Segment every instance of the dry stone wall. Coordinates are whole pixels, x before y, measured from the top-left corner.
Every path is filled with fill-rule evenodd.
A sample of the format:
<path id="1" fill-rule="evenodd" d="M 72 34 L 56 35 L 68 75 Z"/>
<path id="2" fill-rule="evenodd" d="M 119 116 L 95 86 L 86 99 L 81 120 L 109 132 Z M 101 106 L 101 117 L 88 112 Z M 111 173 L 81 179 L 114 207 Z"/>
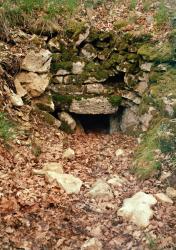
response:
<path id="1" fill-rule="evenodd" d="M 150 36 L 142 33 L 138 34 L 133 33 L 103 32 L 92 29 L 87 24 L 75 21 L 68 26 L 62 34 L 55 34 L 54 37 L 41 37 L 34 35 L 30 38 L 33 43 L 28 49 L 21 63 L 21 69 L 15 76 L 15 85 L 18 102 L 21 106 L 27 95 L 32 104 L 43 110 L 50 112 L 70 112 L 78 114 L 112 114 L 112 120 L 117 120 L 113 117 L 118 114 L 119 107 L 123 112 L 120 127 L 123 132 L 132 133 L 147 130 L 153 117 L 158 112 L 156 103 L 152 100 L 151 83 L 157 81 L 158 75 L 168 71 L 168 69 L 173 61 L 173 55 L 170 43 L 160 43 L 152 41 Z M 173 113 L 169 100 L 161 100 L 165 103 L 166 111 Z M 21 36 L 31 36 L 28 34 L 20 34 Z"/>

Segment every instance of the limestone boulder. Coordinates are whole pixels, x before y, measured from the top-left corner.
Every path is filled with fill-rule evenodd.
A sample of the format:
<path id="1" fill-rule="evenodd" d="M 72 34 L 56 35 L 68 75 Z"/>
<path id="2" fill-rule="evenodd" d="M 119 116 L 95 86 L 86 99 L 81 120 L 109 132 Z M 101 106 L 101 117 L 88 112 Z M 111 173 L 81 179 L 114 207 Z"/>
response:
<path id="1" fill-rule="evenodd" d="M 17 94 L 21 97 L 26 96 L 24 95 L 28 94 L 32 97 L 37 97 L 44 93 L 49 84 L 49 79 L 50 81 L 48 74 L 39 74 L 31 72 L 22 72 L 18 74 L 15 79 L 15 84 L 17 92 Z"/>
<path id="2" fill-rule="evenodd" d="M 63 130 L 70 132 L 71 132 L 75 131 L 76 127 L 76 121 L 73 119 L 71 115 L 65 112 L 60 112 L 62 113 L 58 114 L 58 116 L 60 120 L 62 123 Z"/>
<path id="3" fill-rule="evenodd" d="M 58 174 L 55 172 L 51 171 L 47 171 L 47 175 L 51 181 L 52 179 L 56 181 L 60 187 L 64 189 L 67 194 L 74 194 L 72 193 L 78 194 L 80 191 L 82 185 L 82 181 L 78 178 L 70 174 Z"/>
<path id="4" fill-rule="evenodd" d="M 138 111 L 138 107 L 136 106 L 131 106 L 133 107 L 126 108 L 122 116 L 121 126 L 121 130 L 124 132 L 129 132 L 137 130 L 137 129 L 139 125 L 140 119 L 139 121 Z"/>
<path id="5" fill-rule="evenodd" d="M 106 94 L 108 92 L 107 88 L 104 87 L 103 84 L 97 83 L 93 83 L 95 84 L 90 84 L 86 85 L 85 89 L 86 93 L 91 94 Z"/>
<path id="6" fill-rule="evenodd" d="M 118 106 L 112 106 L 112 105 L 106 97 L 102 96 L 98 97 L 86 98 L 82 98 L 79 100 L 73 99 L 71 106 L 69 111 L 74 113 L 81 114 L 111 114 L 115 113 L 118 109 Z"/>
<path id="7" fill-rule="evenodd" d="M 24 59 L 23 59 L 21 67 L 24 70 L 31 72 L 40 73 L 44 73 L 49 72 L 50 68 L 51 60 L 51 52 L 48 50 L 42 49 L 38 52 L 36 52 L 33 50 L 29 51 Z"/>
<path id="8" fill-rule="evenodd" d="M 125 199 L 123 203 L 123 205 L 118 211 L 118 215 L 132 222 L 138 226 L 142 227 L 146 227 L 149 225 L 149 221 L 152 217 L 153 215 L 153 211 L 151 208 L 151 206 L 155 205 L 157 202 L 153 195 L 147 194 L 143 192 L 140 191 L 130 198 Z"/>
<path id="9" fill-rule="evenodd" d="M 77 61 L 79 62 L 73 62 L 72 69 L 72 73 L 75 74 L 81 74 L 83 71 L 85 64 L 85 62 Z"/>
<path id="10" fill-rule="evenodd" d="M 104 249 L 102 247 L 102 243 L 96 238 L 92 238 L 90 239 L 89 239 L 82 245 L 81 250 L 100 250 Z"/>
<path id="11" fill-rule="evenodd" d="M 103 180 L 100 179 L 98 180 L 94 183 L 92 187 L 88 193 L 88 195 L 92 197 L 93 198 L 98 199 L 109 200 L 113 198 L 114 197 L 110 186 Z"/>
<path id="12" fill-rule="evenodd" d="M 35 169 L 33 170 L 34 174 L 43 175 L 44 175 L 48 178 L 49 182 L 51 182 L 56 181 L 56 182 L 60 187 L 64 189 L 67 194 L 71 194 L 73 193 L 78 194 L 82 185 L 82 181 L 78 178 L 70 174 L 64 174 L 64 172 L 61 164 L 56 162 L 48 162 L 50 163 L 45 163 L 42 169 Z"/>

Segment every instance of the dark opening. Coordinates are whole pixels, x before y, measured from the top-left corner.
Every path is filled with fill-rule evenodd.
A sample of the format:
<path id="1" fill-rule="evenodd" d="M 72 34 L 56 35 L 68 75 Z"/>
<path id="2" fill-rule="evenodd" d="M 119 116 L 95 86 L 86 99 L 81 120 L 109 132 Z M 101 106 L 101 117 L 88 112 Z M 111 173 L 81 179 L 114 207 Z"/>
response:
<path id="1" fill-rule="evenodd" d="M 124 79 L 125 73 L 123 72 L 119 72 L 119 73 L 113 76 L 111 76 L 103 83 L 105 84 L 109 84 L 107 85 L 112 86 L 115 87 L 113 86 L 123 87 L 124 83 Z"/>
<path id="2" fill-rule="evenodd" d="M 103 114 L 97 115 L 84 115 L 74 114 L 72 113 L 73 118 L 79 123 L 80 123 L 83 128 L 86 134 L 87 133 L 103 133 L 108 134 L 109 132 L 110 122 L 109 120 L 110 116 L 108 115 L 101 115 Z"/>

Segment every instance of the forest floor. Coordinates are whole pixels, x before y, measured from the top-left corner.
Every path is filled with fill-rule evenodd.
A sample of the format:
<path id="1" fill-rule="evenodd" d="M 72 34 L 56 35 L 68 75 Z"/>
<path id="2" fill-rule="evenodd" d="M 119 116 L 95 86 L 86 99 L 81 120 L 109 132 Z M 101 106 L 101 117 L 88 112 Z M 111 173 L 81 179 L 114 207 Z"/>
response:
<path id="1" fill-rule="evenodd" d="M 50 126 L 46 125 L 34 116 L 30 127 L 31 134 L 18 136 L 11 145 L 10 149 L 6 149 L 2 144 L 0 147 L 0 165 L 1 169 L 0 174 L 0 195 L 1 199 L 0 208 L 0 249 L 48 250 L 52 249 L 71 250 L 81 249 L 81 247 L 87 239 L 95 237 L 99 239 L 103 246 L 103 250 L 118 250 L 134 249 L 138 250 L 151 249 L 155 250 L 160 249 L 173 249 L 176 244 L 175 239 L 176 212 L 173 204 L 159 202 L 153 207 L 154 215 L 147 228 L 142 229 L 118 216 L 117 211 L 122 205 L 124 199 L 130 197 L 139 191 L 143 191 L 149 194 L 155 194 L 159 192 L 164 192 L 165 188 L 161 181 L 153 178 L 145 181 L 140 181 L 131 173 L 132 159 L 137 143 L 137 139 L 121 134 L 113 134 L 115 135 L 92 133 L 89 134 L 79 133 L 71 135 L 67 135 Z M 42 169 L 44 163 L 57 162 L 62 164 L 65 173 L 70 173 L 84 181 L 79 194 L 67 194 L 57 185 L 55 181 L 49 182 L 44 176 L 34 175 L 33 169 Z M 87 195 L 90 188 L 97 179 L 102 179 L 107 180 L 113 177 L 114 175 L 118 175 L 126 180 L 124 185 L 115 187 L 111 187 L 113 194 L 113 198 L 108 200 L 101 199 L 97 200 L 92 198 Z M 64 150 L 70 146 L 75 152 L 75 159 L 71 160 L 63 159 L 62 155 Z M 114 153 L 119 149 L 123 149 L 124 154 L 118 157 Z M 40 145 L 41 152 L 39 156 L 33 149 L 37 149 L 36 145 Z M 32 141 L 33 147 L 30 146 Z M 36 138 L 34 142 L 32 138 Z"/>

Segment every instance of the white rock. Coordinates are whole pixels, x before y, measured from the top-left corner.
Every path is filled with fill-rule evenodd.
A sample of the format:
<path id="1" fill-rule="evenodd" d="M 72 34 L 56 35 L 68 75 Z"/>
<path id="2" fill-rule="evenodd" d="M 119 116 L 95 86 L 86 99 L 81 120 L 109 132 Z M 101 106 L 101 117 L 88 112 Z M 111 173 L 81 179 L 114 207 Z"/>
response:
<path id="1" fill-rule="evenodd" d="M 94 183 L 92 187 L 88 193 L 92 198 L 99 198 L 105 200 L 103 199 L 107 200 L 112 199 L 114 197 L 110 186 L 103 180 L 100 179 L 98 180 Z"/>
<path id="2" fill-rule="evenodd" d="M 144 63 L 140 65 L 141 70 L 148 72 L 150 72 L 152 65 L 152 63 Z"/>
<path id="3" fill-rule="evenodd" d="M 56 74 L 56 76 L 64 76 L 70 74 L 70 72 L 66 70 L 62 69 L 59 69 Z"/>
<path id="4" fill-rule="evenodd" d="M 15 85 L 17 90 L 17 94 L 22 97 L 27 93 L 33 97 L 37 97 L 41 95 L 49 85 L 49 79 L 50 81 L 48 74 L 38 74 L 31 72 L 22 72 L 18 74 L 15 79 Z"/>
<path id="5" fill-rule="evenodd" d="M 120 149 L 116 150 L 115 154 L 117 158 L 118 157 L 124 155 L 124 150 L 123 149 Z"/>
<path id="6" fill-rule="evenodd" d="M 67 148 L 63 154 L 63 158 L 71 160 L 74 160 L 75 158 L 75 153 L 73 149 L 69 148 L 68 149 Z"/>
<path id="7" fill-rule="evenodd" d="M 10 95 L 10 99 L 13 106 L 20 107 L 24 105 L 22 98 L 18 95 L 14 93 Z"/>
<path id="8" fill-rule="evenodd" d="M 90 239 L 89 239 L 82 245 L 81 250 L 102 250 L 102 243 L 96 238 L 92 238 Z"/>
<path id="9" fill-rule="evenodd" d="M 56 180 L 56 181 L 59 185 L 60 186 L 64 189 L 67 194 L 71 194 L 73 193 L 78 194 L 82 185 L 82 181 L 78 178 L 73 176 L 74 175 L 68 174 L 59 174 L 55 172 L 51 171 L 47 171 L 47 176 L 49 177 L 50 181 L 51 179 Z"/>
<path id="10" fill-rule="evenodd" d="M 175 189 L 171 187 L 167 187 L 166 191 L 166 195 L 167 194 L 169 198 L 176 198 L 176 189 Z"/>
<path id="11" fill-rule="evenodd" d="M 72 69 L 72 73 L 75 74 L 81 74 L 83 71 L 84 65 L 85 67 L 85 62 L 78 61 L 78 62 L 73 63 Z"/>
<path id="12" fill-rule="evenodd" d="M 90 94 L 103 94 L 107 93 L 108 90 L 102 85 L 104 84 L 97 83 L 93 83 L 95 84 L 90 84 L 86 85 L 86 92 Z"/>
<path id="13" fill-rule="evenodd" d="M 40 73 L 44 73 L 49 72 L 50 68 L 51 60 L 51 55 L 52 55 L 50 51 L 49 50 L 41 49 L 38 53 L 32 50 L 33 51 L 28 52 L 28 53 L 24 59 L 22 63 L 22 69 L 32 72 Z"/>
<path id="14" fill-rule="evenodd" d="M 61 164 L 56 162 L 47 162 L 49 163 L 44 163 L 43 168 L 41 169 L 35 169 L 32 171 L 36 174 L 43 175 L 47 174 L 48 171 L 54 172 L 58 174 L 62 174 L 64 173 L 63 168 Z"/>
<path id="15" fill-rule="evenodd" d="M 62 122 L 67 125 L 70 130 L 73 131 L 76 129 L 76 122 L 72 117 L 71 115 L 65 112 L 61 112 L 58 116 L 59 116 L 59 118 L 61 121 Z"/>
<path id="16" fill-rule="evenodd" d="M 157 203 L 157 201 L 153 195 L 147 194 L 143 192 L 138 192 L 133 196 L 124 200 L 123 205 L 118 211 L 118 215 L 123 217 L 128 220 L 141 227 L 147 227 L 149 224 L 150 217 L 151 219 L 153 215 L 153 212 L 151 208 L 149 208 Z"/>
<path id="17" fill-rule="evenodd" d="M 117 176 L 115 176 L 107 181 L 107 183 L 112 185 L 113 186 L 121 186 L 127 181 L 125 179 L 120 177 L 116 175 Z"/>
<path id="18" fill-rule="evenodd" d="M 58 40 L 58 37 L 55 37 L 49 40 L 51 41 L 48 42 L 48 46 L 50 50 L 56 52 L 60 51 L 60 44 Z"/>
<path id="19" fill-rule="evenodd" d="M 115 113 L 118 109 L 118 106 L 115 107 L 111 105 L 111 104 L 108 99 L 108 98 L 102 96 L 98 97 L 100 96 L 96 97 L 88 98 L 83 98 L 80 100 L 73 99 L 72 103 L 70 107 L 70 112 L 71 112 L 79 114 L 111 114 Z"/>
<path id="20" fill-rule="evenodd" d="M 156 198 L 160 201 L 166 203 L 171 203 L 172 205 L 173 202 L 166 194 L 162 193 L 159 193 L 155 194 Z"/>

